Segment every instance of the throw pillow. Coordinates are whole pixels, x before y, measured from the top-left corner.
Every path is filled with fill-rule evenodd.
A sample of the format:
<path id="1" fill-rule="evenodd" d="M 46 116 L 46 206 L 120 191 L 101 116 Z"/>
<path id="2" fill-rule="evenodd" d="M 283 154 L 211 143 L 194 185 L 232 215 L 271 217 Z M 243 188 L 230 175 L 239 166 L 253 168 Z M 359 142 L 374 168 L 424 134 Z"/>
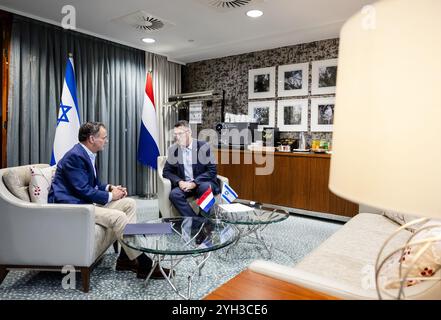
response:
<path id="1" fill-rule="evenodd" d="M 30 167 L 31 175 L 31 180 L 29 186 L 29 195 L 32 202 L 39 203 L 48 203 L 48 194 L 50 190 L 52 181 L 56 170 L 56 166 L 48 167 L 43 169 L 32 166 Z"/>
<path id="2" fill-rule="evenodd" d="M 439 221 L 430 221 L 423 225 L 423 227 L 433 226 L 432 228 L 422 231 L 415 236 L 411 242 L 415 242 L 430 238 L 437 238 L 437 241 L 433 241 L 424 253 L 416 260 L 415 259 L 418 252 L 425 244 L 410 244 L 403 252 L 400 250 L 390 257 L 386 262 L 380 276 L 381 276 L 382 283 L 386 289 L 396 289 L 400 287 L 399 268 L 401 262 L 402 268 L 402 277 L 409 271 L 405 285 L 406 287 L 415 285 L 427 278 L 432 277 L 437 271 L 441 269 L 441 225 Z"/>

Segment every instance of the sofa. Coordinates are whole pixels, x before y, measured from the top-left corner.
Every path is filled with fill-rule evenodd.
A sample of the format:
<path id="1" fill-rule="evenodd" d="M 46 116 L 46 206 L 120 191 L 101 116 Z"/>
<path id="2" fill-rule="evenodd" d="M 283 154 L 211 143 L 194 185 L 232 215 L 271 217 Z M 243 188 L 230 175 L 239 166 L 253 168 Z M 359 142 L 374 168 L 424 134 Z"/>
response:
<path id="1" fill-rule="evenodd" d="M 167 158 L 166 156 L 159 156 L 157 159 L 157 182 L 158 198 L 159 210 L 162 218 L 179 217 L 180 215 L 179 213 L 169 200 L 169 196 L 171 191 L 171 181 L 167 179 L 162 176 L 164 167 L 166 162 Z M 188 200 L 190 205 L 195 213 L 199 213 L 198 206 L 194 197 L 189 197 Z M 229 179 L 220 175 L 217 175 L 217 178 L 221 191 L 224 184 L 228 184 Z M 224 201 L 219 193 L 218 195 L 215 195 L 216 203 L 224 203 Z"/>
<path id="2" fill-rule="evenodd" d="M 259 260 L 253 261 L 249 267 L 249 270 L 274 278 L 327 294 L 342 299 L 378 299 L 375 283 L 374 269 L 377 256 L 383 244 L 399 226 L 399 225 L 382 214 L 361 213 L 351 219 L 329 238 L 294 266 L 285 266 L 269 261 Z M 406 299 L 441 299 L 441 281 L 425 281 L 410 287 L 406 288 Z M 391 242 L 391 248 L 399 247 L 410 236 L 410 231 L 404 230 Z M 390 289 L 392 294 L 397 295 L 397 290 Z"/>
<path id="3" fill-rule="evenodd" d="M 26 197 L 19 198 L 20 194 L 25 196 L 28 191 L 31 178 L 30 167 L 45 168 L 50 166 L 46 164 L 38 164 L 0 169 L 0 285 L 10 270 L 19 269 L 28 269 L 61 271 L 64 266 L 73 266 L 76 272 L 81 272 L 83 292 L 89 292 L 90 274 L 93 267 L 99 262 L 101 257 L 112 244 L 116 244 L 116 235 L 110 230 L 94 223 L 94 205 L 47 204 L 29 202 Z M 6 175 L 8 179 L 8 187 L 5 183 Z"/>

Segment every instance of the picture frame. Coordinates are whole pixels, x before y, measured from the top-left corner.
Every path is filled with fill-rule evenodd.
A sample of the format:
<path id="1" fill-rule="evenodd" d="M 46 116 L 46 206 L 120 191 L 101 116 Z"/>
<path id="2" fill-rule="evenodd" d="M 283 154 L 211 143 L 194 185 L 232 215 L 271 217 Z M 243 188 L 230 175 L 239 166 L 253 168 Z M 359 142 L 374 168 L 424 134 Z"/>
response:
<path id="1" fill-rule="evenodd" d="M 270 67 L 266 68 L 253 69 L 249 70 L 248 85 L 248 99 L 273 98 L 275 97 L 275 67 Z"/>
<path id="2" fill-rule="evenodd" d="M 336 90 L 337 70 L 338 63 L 338 59 L 330 59 L 326 60 L 316 61 L 312 62 L 312 74 L 311 93 L 312 95 L 325 94 L 335 94 Z"/>
<path id="3" fill-rule="evenodd" d="M 335 109 L 335 97 L 330 97 L 326 98 L 311 98 L 311 132 L 332 132 L 333 130 L 334 115 Z"/>
<path id="4" fill-rule="evenodd" d="M 308 96 L 309 74 L 309 62 L 305 63 L 300 63 L 296 64 L 284 65 L 278 67 L 278 97 L 303 96 Z"/>
<path id="5" fill-rule="evenodd" d="M 264 127 L 275 127 L 275 101 L 260 101 L 258 102 L 248 102 L 248 114 L 250 118 L 257 119 L 258 127 L 258 131 L 262 131 Z"/>
<path id="6" fill-rule="evenodd" d="M 290 131 L 297 132 L 308 131 L 308 99 L 291 99 L 287 100 L 279 100 L 277 107 L 277 126 L 281 132 L 286 132 Z"/>

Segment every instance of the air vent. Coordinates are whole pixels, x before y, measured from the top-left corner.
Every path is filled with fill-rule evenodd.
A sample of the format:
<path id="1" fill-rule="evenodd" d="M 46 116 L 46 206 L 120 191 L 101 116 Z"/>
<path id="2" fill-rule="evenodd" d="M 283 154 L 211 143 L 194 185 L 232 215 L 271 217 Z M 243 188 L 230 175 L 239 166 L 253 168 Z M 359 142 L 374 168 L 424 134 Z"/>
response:
<path id="1" fill-rule="evenodd" d="M 174 24 L 165 20 L 145 12 L 141 10 L 118 18 L 111 20 L 117 23 L 122 23 L 131 27 L 143 33 L 151 33 L 165 28 L 168 26 L 174 26 Z"/>
<path id="2" fill-rule="evenodd" d="M 235 9 L 244 8 L 242 7 L 248 6 L 252 4 L 256 4 L 264 2 L 266 0 L 195 0 L 206 5 L 218 11 L 222 11 L 223 12 L 227 11 L 231 11 Z"/>
<path id="3" fill-rule="evenodd" d="M 225 9 L 230 8 L 232 9 L 242 7 L 253 1 L 251 0 L 213 0 L 209 3 L 213 6 L 217 8 L 223 8 Z"/>

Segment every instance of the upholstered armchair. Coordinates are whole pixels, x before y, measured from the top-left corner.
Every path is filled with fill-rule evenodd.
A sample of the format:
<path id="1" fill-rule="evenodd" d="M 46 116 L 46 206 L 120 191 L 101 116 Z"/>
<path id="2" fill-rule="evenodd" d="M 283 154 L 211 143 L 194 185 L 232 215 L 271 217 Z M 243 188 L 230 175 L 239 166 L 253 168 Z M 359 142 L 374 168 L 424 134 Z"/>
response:
<path id="1" fill-rule="evenodd" d="M 162 176 L 163 170 L 167 157 L 165 156 L 159 156 L 157 159 L 157 182 L 158 194 L 159 210 L 163 218 L 175 217 L 180 215 L 169 200 L 169 195 L 171 191 L 171 180 L 167 179 Z M 188 200 L 191 206 L 196 214 L 198 211 L 198 206 L 194 197 L 190 197 Z M 216 175 L 221 189 L 225 183 L 228 184 L 228 178 L 224 177 L 220 175 Z M 222 203 L 224 202 L 220 194 L 216 196 L 216 203 Z"/>
<path id="2" fill-rule="evenodd" d="M 106 251 L 116 241 L 116 235 L 110 230 L 94 223 L 94 205 L 42 204 L 29 202 L 26 196 L 31 178 L 30 165 L 18 167 L 0 169 L 0 285 L 11 269 L 39 269 L 61 271 L 64 266 L 73 266 L 77 272 L 81 272 L 83 291 L 89 292 L 90 272 Z M 40 168 L 46 168 L 48 164 L 36 164 Z"/>

